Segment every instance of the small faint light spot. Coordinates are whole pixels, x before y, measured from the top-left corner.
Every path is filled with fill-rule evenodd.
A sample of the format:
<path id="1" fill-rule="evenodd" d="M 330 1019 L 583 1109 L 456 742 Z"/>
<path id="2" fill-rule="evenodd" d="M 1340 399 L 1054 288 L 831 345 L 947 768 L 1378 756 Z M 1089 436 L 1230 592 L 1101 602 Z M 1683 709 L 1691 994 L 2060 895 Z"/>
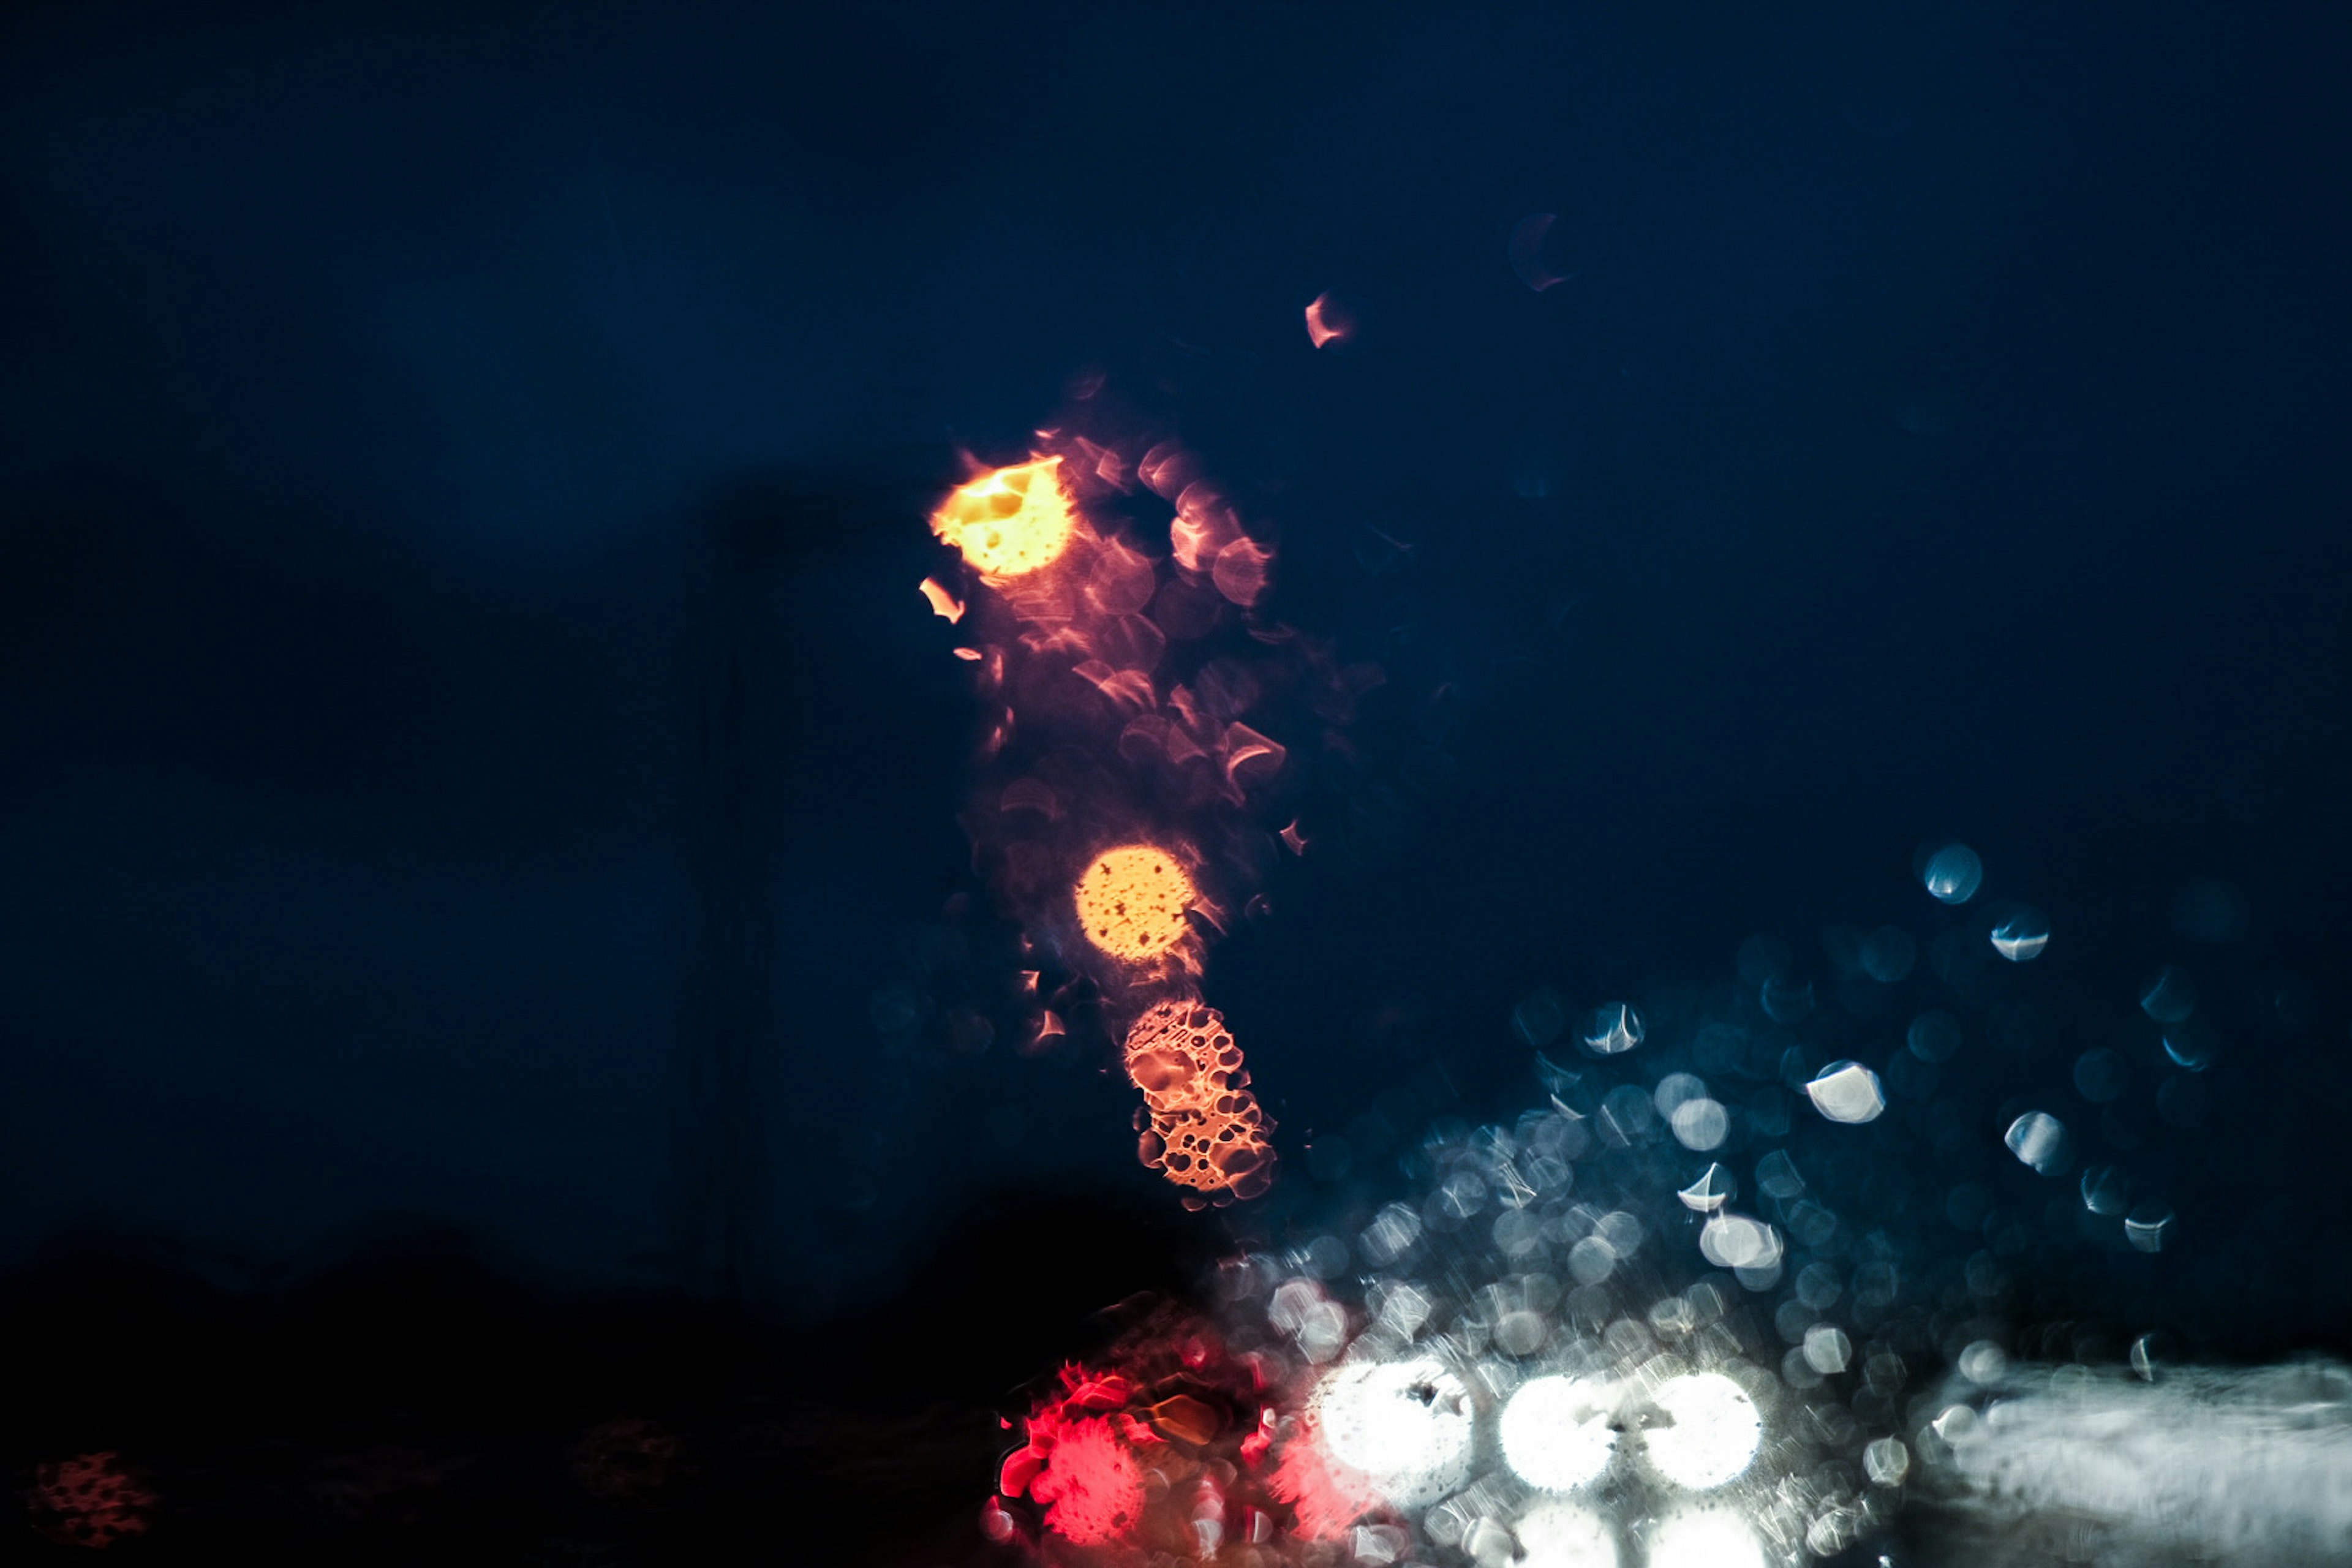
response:
<path id="1" fill-rule="evenodd" d="M 1738 1383 L 1719 1373 L 1697 1373 L 1672 1378 L 1660 1386 L 1654 1399 L 1665 1422 L 1647 1428 L 1644 1436 L 1649 1461 L 1669 1482 L 1701 1490 L 1726 1483 L 1744 1472 L 1761 1446 L 1761 1418 L 1751 1397 Z"/>
<path id="2" fill-rule="evenodd" d="M 2185 886 L 2173 901 L 2173 916 L 2176 931 L 2193 941 L 2216 943 L 2236 941 L 2244 935 L 2248 921 L 2244 901 L 2227 885 L 2212 879 L 2200 879 Z"/>
<path id="3" fill-rule="evenodd" d="M 1929 858 L 1921 877 L 1927 891 L 1940 902 L 1956 905 L 1967 902 L 1979 889 L 1984 872 L 1978 854 L 1964 844 L 1954 843 L 1940 848 Z"/>
<path id="4" fill-rule="evenodd" d="M 1498 1429 L 1504 1456 L 1513 1472 L 1530 1486 L 1555 1491 L 1570 1490 L 1596 1479 L 1607 1467 L 1613 1452 L 1616 1435 L 1612 1426 L 1615 1392 L 1605 1384 L 1561 1375 L 1534 1378 L 1513 1394 L 1502 1412 Z"/>
<path id="5" fill-rule="evenodd" d="M 2128 1201 L 2129 1175 L 2122 1167 L 2112 1165 L 2095 1165 L 2085 1170 L 2081 1182 L 2082 1196 L 2085 1208 L 2092 1213 L 2106 1216 L 2123 1214 Z"/>
<path id="6" fill-rule="evenodd" d="M 1895 926 L 1883 926 L 1863 940 L 1858 955 L 1862 967 L 1873 979 L 1884 984 L 1894 984 L 1906 977 L 1916 963 L 1917 953 L 1916 942 L 1908 933 Z"/>
<path id="7" fill-rule="evenodd" d="M 2174 966 L 2166 966 L 2143 987 L 2139 998 L 2140 1007 L 2152 1019 L 2162 1024 L 2177 1024 L 2189 1018 L 2197 1001 L 2194 984 L 2185 971 Z"/>
<path id="8" fill-rule="evenodd" d="M 1313 1399 L 1314 1424 L 1325 1449 L 1336 1460 L 1368 1478 L 1395 1506 L 1412 1506 L 1449 1491 L 1467 1478 L 1475 1434 L 1472 1403 L 1465 1386 L 1435 1360 L 1418 1359 L 1390 1363 L 1364 1363 L 1342 1366 L 1325 1377 Z"/>
<path id="9" fill-rule="evenodd" d="M 2172 1211 L 2162 1204 L 2149 1203 L 2136 1207 L 2125 1219 L 2124 1228 L 2126 1240 L 2135 1248 L 2145 1253 L 2155 1253 L 2163 1250 L 2174 1218 Z"/>
<path id="10" fill-rule="evenodd" d="M 1518 1004 L 1513 1014 L 1513 1028 L 1521 1039 L 1530 1046 L 1539 1048 L 1558 1038 L 1565 1026 L 1565 1015 L 1558 996 L 1547 987 L 1539 987 Z"/>
<path id="11" fill-rule="evenodd" d="M 1865 1472 L 1872 1483 L 1891 1488 L 1900 1486 L 1907 1475 L 1910 1466 L 1910 1451 L 1900 1439 L 1887 1436 L 1873 1441 L 1864 1448 L 1864 1460 Z"/>
<path id="12" fill-rule="evenodd" d="M 1522 218 L 1514 227 L 1507 248 L 1507 258 L 1516 276 L 1531 290 L 1539 293 L 1574 276 L 1559 271 L 1546 259 L 1543 253 L 1547 237 L 1558 216 L 1552 213 L 1536 213 Z"/>
<path id="13" fill-rule="evenodd" d="M 2163 1037 L 2163 1046 L 2167 1054 L 2175 1064 L 2191 1072 L 2200 1072 L 2210 1067 L 2217 1053 L 2218 1039 L 2212 1031 L 2193 1021 L 2187 1021 L 2166 1031 Z"/>
<path id="14" fill-rule="evenodd" d="M 1958 1019 L 1946 1011 L 1929 1011 L 1916 1017 L 1906 1034 L 1906 1047 L 1920 1059 L 1930 1062 L 1943 1062 L 1955 1055 L 1964 1041 Z"/>
<path id="15" fill-rule="evenodd" d="M 1520 1549 L 1516 1568 L 1616 1568 L 1620 1559 L 1615 1538 L 1607 1521 L 1591 1510 L 1556 1499 L 1539 1498 L 1520 1515 L 1512 1527 Z"/>
<path id="16" fill-rule="evenodd" d="M 2126 1091 L 2128 1080 L 2127 1066 L 2121 1054 L 2112 1049 L 2100 1048 L 2085 1052 L 2075 1063 L 2073 1075 L 2076 1088 L 2085 1100 L 2097 1104 L 2110 1103 L 2121 1098 Z"/>
<path id="17" fill-rule="evenodd" d="M 1825 1377 L 1844 1372 L 1851 1359 L 1852 1346 L 1849 1337 L 1841 1330 L 1831 1324 L 1815 1324 L 1805 1331 L 1802 1344 L 1803 1360 L 1817 1373 Z"/>
<path id="18" fill-rule="evenodd" d="M 1580 1037 L 1586 1049 L 1596 1055 L 1608 1056 L 1630 1051 L 1642 1044 L 1646 1033 L 1645 1023 L 1639 1012 L 1627 1003 L 1611 1003 L 1597 1008 L 1588 1016 Z"/>
<path id="19" fill-rule="evenodd" d="M 2070 1141 L 2063 1123 L 2044 1111 L 2033 1110 L 2020 1116 L 2010 1126 L 2003 1140 L 2008 1147 L 2023 1163 L 2043 1175 L 2053 1175 L 2064 1170 L 2070 1159 Z"/>
<path id="20" fill-rule="evenodd" d="M 2209 1092 L 2205 1079 L 2176 1073 L 2165 1079 L 2157 1091 L 2157 1106 L 2159 1118 L 2168 1125 L 2182 1130 L 2192 1130 L 2204 1124 L 2209 1108 Z"/>
<path id="21" fill-rule="evenodd" d="M 1711 1214 L 1720 1209 L 1737 1192 L 1737 1182 L 1729 1171 L 1719 1163 L 1710 1163 L 1695 1183 L 1679 1191 L 1677 1195 L 1685 1205 L 1695 1212 Z"/>
<path id="22" fill-rule="evenodd" d="M 1981 1386 L 1990 1386 L 1998 1383 L 2006 1373 L 2009 1363 L 2007 1354 L 2000 1345 L 1989 1340 L 1978 1340 L 1967 1346 L 1958 1359 L 1958 1368 L 1962 1376 Z"/>
<path id="23" fill-rule="evenodd" d="M 1862 1064 L 1849 1060 L 1832 1064 L 1805 1085 L 1807 1094 L 1819 1112 L 1830 1121 L 1846 1124 L 1862 1124 L 1874 1120 L 1884 1111 L 1885 1103 L 1877 1075 Z"/>
<path id="24" fill-rule="evenodd" d="M 2021 910 L 2004 919 L 1991 930 L 1990 938 L 1992 945 L 2004 958 L 2015 963 L 2029 962 L 2040 956 L 2049 942 L 2047 921 L 2036 911 Z"/>
<path id="25" fill-rule="evenodd" d="M 1660 1523 L 1652 1540 L 1646 1558 L 1649 1568 L 1764 1568 L 1764 1552 L 1752 1528 L 1732 1513 L 1711 1511 L 1680 1513 Z"/>

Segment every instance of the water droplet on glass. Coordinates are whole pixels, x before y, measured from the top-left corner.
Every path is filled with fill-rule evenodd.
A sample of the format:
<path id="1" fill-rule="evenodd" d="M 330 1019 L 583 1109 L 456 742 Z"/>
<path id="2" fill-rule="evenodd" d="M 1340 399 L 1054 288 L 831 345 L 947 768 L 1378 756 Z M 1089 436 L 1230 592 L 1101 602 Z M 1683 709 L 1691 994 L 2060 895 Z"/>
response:
<path id="1" fill-rule="evenodd" d="M 2139 998 L 2140 1006 L 2150 1018 L 2159 1023 L 2175 1024 L 2186 1020 L 2194 1010 L 2197 997 L 2194 984 L 2186 972 L 2175 966 L 2166 966 L 2143 986 Z"/>
<path id="2" fill-rule="evenodd" d="M 1645 1023 L 1638 1011 L 1626 1003 L 1611 1003 L 1595 1009 L 1588 1015 L 1580 1037 L 1584 1048 L 1595 1055 L 1605 1056 L 1622 1054 L 1641 1045 L 1645 1036 Z"/>
<path id="3" fill-rule="evenodd" d="M 1994 926 L 1990 934 L 1991 944 L 2001 956 L 2014 963 L 2025 963 L 2039 957 L 2045 949 L 2049 940 L 2048 921 L 2037 911 L 2023 910 L 2011 914 Z"/>
<path id="4" fill-rule="evenodd" d="M 1940 902 L 1956 905 L 1967 902 L 1977 892 L 1982 882 L 1982 865 L 1978 854 L 1964 844 L 1956 843 L 1946 846 L 1931 854 L 1921 875 L 1926 889 Z"/>
<path id="5" fill-rule="evenodd" d="M 1728 1170 L 1719 1163 L 1710 1163 L 1695 1183 L 1678 1192 L 1678 1196 L 1685 1205 L 1695 1212 L 1711 1214 L 1722 1208 L 1727 1202 L 1737 1194 L 1737 1180 Z"/>
<path id="6" fill-rule="evenodd" d="M 2091 1213 L 2109 1216 L 2123 1214 L 2128 1201 L 2129 1184 L 2128 1173 L 2121 1167 L 2113 1165 L 2097 1165 L 2087 1168 L 2082 1179 L 2081 1189 L 2084 1205 Z"/>
<path id="7" fill-rule="evenodd" d="M 1828 1120 L 1845 1124 L 1859 1124 L 1873 1121 L 1884 1111 L 1885 1103 L 1877 1075 L 1860 1063 L 1848 1060 L 1832 1064 L 1805 1085 L 1806 1092 L 1817 1110 Z"/>
<path id="8" fill-rule="evenodd" d="M 2055 1117 L 2035 1110 L 2017 1117 L 2005 1134 L 2004 1142 L 2021 1162 L 2045 1176 L 2062 1173 L 2069 1162 L 2069 1140 L 2065 1128 Z"/>
<path id="9" fill-rule="evenodd" d="M 2157 1203 L 2147 1203 L 2134 1208 L 2124 1221 L 2126 1239 L 2135 1248 L 2145 1253 L 2154 1253 L 2161 1251 L 2168 1238 L 2174 1216 L 2170 1208 Z"/>

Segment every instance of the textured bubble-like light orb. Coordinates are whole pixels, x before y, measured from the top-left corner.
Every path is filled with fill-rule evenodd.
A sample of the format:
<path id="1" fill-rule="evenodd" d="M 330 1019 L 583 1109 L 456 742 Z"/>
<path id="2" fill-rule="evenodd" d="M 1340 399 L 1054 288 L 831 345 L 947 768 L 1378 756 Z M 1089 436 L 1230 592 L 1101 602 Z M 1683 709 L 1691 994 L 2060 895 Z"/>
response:
<path id="1" fill-rule="evenodd" d="M 1504 1456 L 1512 1471 L 1532 1487 L 1561 1492 L 1584 1485 L 1600 1477 L 1610 1462 L 1617 1436 L 1612 1426 L 1613 1392 L 1604 1384 L 1562 1375 L 1549 1375 L 1531 1380 L 1512 1395 L 1500 1416 L 1500 1439 Z"/>
<path id="2" fill-rule="evenodd" d="M 1762 1547 L 1753 1529 L 1735 1515 L 1720 1510 L 1693 1511 L 1675 1515 L 1661 1522 L 1650 1543 L 1646 1558 L 1648 1568 L 1764 1568 L 1765 1559 Z"/>
<path id="3" fill-rule="evenodd" d="M 1413 1507 L 1444 1495 L 1468 1479 L 1474 1447 L 1474 1410 L 1467 1388 L 1435 1360 L 1419 1359 L 1385 1363 L 1358 1363 L 1338 1368 L 1319 1384 L 1311 1405 L 1312 1422 L 1327 1455 L 1366 1478 L 1393 1506 Z"/>
<path id="4" fill-rule="evenodd" d="M 932 528 L 940 539 L 959 550 L 968 564 L 989 578 L 1001 580 L 1022 576 L 1052 563 L 1066 550 L 1074 531 L 1071 507 L 1058 479 L 1058 457 L 992 470 L 981 475 L 952 490 L 932 516 Z"/>
<path id="5" fill-rule="evenodd" d="M 1516 1568 L 1617 1568 L 1620 1556 L 1615 1536 L 1608 1522 L 1594 1511 L 1558 1499 L 1537 1499 L 1512 1525 L 1520 1548 Z"/>
<path id="6" fill-rule="evenodd" d="M 1107 850 L 1082 872 L 1074 893 L 1080 926 L 1092 944 L 1115 957 L 1137 963 L 1160 956 L 1176 947 L 1190 932 L 1184 911 L 1197 896 L 1192 881 L 1172 856 L 1151 845 L 1132 845 Z"/>
<path id="7" fill-rule="evenodd" d="M 1745 1471 L 1761 1446 L 1761 1418 L 1749 1394 L 1729 1377 L 1717 1373 L 1699 1373 L 1672 1378 L 1659 1388 L 1654 1399 L 1666 1420 L 1645 1432 L 1645 1444 L 1650 1463 L 1667 1480 L 1692 1489 L 1704 1489 L 1724 1484 Z"/>

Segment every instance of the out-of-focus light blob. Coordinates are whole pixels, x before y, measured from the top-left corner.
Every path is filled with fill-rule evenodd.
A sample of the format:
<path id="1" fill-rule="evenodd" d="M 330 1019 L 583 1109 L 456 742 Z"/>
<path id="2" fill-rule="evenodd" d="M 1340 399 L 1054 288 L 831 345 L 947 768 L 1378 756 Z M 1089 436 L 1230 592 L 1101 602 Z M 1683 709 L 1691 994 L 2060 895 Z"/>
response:
<path id="1" fill-rule="evenodd" d="M 1647 1568 L 1765 1568 L 1763 1549 L 1752 1527 L 1733 1514 L 1717 1510 L 1692 1510 L 1669 1517 L 1656 1528 L 1646 1555 Z"/>
<path id="2" fill-rule="evenodd" d="M 1678 1191 L 1677 1196 L 1686 1207 L 1696 1213 L 1712 1214 L 1722 1208 L 1737 1190 L 1737 1180 L 1722 1164 L 1711 1163 L 1696 1182 Z"/>
<path id="3" fill-rule="evenodd" d="M 1045 1507 L 1045 1527 L 1073 1543 L 1088 1546 L 1107 1545 L 1121 1538 L 1141 1515 L 1145 1492 L 1143 1476 L 1135 1454 L 1106 1416 L 1070 1423 L 1056 1435 L 1047 1462 L 1030 1485 L 1030 1495 Z"/>
<path id="4" fill-rule="evenodd" d="M 2109 1216 L 2124 1214 L 2127 1203 L 2130 1184 L 2127 1173 L 2120 1166 L 2111 1165 L 2094 1165 L 2085 1171 L 2081 1180 L 2081 1194 L 2085 1207 L 2090 1213 Z"/>
<path id="5" fill-rule="evenodd" d="M 1699 1237 L 1700 1251 L 1709 1263 L 1720 1268 L 1738 1269 L 1769 1268 L 1779 1262 L 1782 1250 L 1778 1235 L 1771 1226 L 1748 1216 L 1727 1212 L 1716 1215 L 1702 1229 Z"/>
<path id="6" fill-rule="evenodd" d="M 2150 1203 L 2136 1207 L 2125 1219 L 2124 1227 L 2126 1241 L 2136 1249 L 2145 1253 L 2156 1253 L 2162 1250 L 2174 1217 L 2172 1211 L 2161 1204 Z"/>
<path id="7" fill-rule="evenodd" d="M 1064 553 L 1076 529 L 1069 501 L 1058 480 L 1059 457 L 987 471 L 954 489 L 934 513 L 930 522 L 938 538 L 959 550 L 968 563 L 988 579 L 1000 581 L 1025 575 L 1052 563 Z"/>
<path id="8" fill-rule="evenodd" d="M 2025 963 L 2040 957 L 2050 941 L 2047 921 L 2036 912 L 2028 910 L 2014 914 L 2003 920 L 1991 930 L 1990 941 L 2003 958 L 2014 963 Z"/>
<path id="9" fill-rule="evenodd" d="M 2019 1160 L 2042 1175 L 2053 1175 L 2063 1172 L 2070 1162 L 2070 1140 L 2063 1123 L 2046 1112 L 2032 1110 L 2014 1119 L 2004 1136 L 2004 1142 Z"/>
<path id="10" fill-rule="evenodd" d="M 1748 1468 L 1761 1446 L 1761 1418 L 1752 1399 L 1739 1384 L 1720 1373 L 1697 1373 L 1672 1378 L 1660 1386 L 1654 1398 L 1664 1421 L 1644 1432 L 1648 1461 L 1666 1480 L 1691 1489 L 1709 1489 L 1735 1479 Z M 1659 1561 L 1654 1547 L 1652 1563 Z"/>
<path id="11" fill-rule="evenodd" d="M 1391 1363 L 1360 1363 L 1340 1367 L 1322 1380 L 1312 1400 L 1311 1422 L 1326 1452 L 1340 1464 L 1368 1479 L 1392 1506 L 1414 1507 L 1445 1494 L 1467 1479 L 1473 1455 L 1475 1432 L 1472 1399 L 1462 1382 L 1435 1360 L 1418 1359 Z"/>
<path id="12" fill-rule="evenodd" d="M 1639 1012 L 1626 1003 L 1611 1003 L 1595 1009 L 1588 1015 L 1580 1038 L 1585 1049 L 1597 1056 L 1619 1055 L 1637 1047 L 1646 1036 L 1645 1023 Z"/>
<path id="13" fill-rule="evenodd" d="M 921 593 L 934 613 L 952 624 L 960 621 L 967 607 L 953 594 L 935 579 L 926 578 L 919 586 Z"/>
<path id="14" fill-rule="evenodd" d="M 1511 1527 L 1520 1548 L 1516 1568 L 1616 1568 L 1621 1559 L 1614 1534 L 1606 1520 L 1591 1510 L 1554 1498 L 1538 1499 L 1522 1513 Z"/>
<path id="15" fill-rule="evenodd" d="M 1878 1075 L 1862 1064 L 1849 1060 L 1832 1064 L 1806 1084 L 1806 1093 L 1817 1110 L 1829 1121 L 1845 1124 L 1862 1124 L 1875 1120 L 1886 1108 Z"/>
<path id="16" fill-rule="evenodd" d="M 1184 912 L 1197 895 L 1192 881 L 1171 855 L 1151 845 L 1132 845 L 1109 849 L 1099 856 L 1082 872 L 1074 892 L 1080 925 L 1089 942 L 1111 956 L 1134 963 L 1162 957 L 1184 940 L 1190 930 Z"/>
<path id="17" fill-rule="evenodd" d="M 2195 1009 L 2196 993 L 2194 984 L 2185 971 L 2174 966 L 2166 966 L 2144 987 L 2139 997 L 2140 1005 L 2148 1017 L 2161 1024 L 2179 1024 L 2188 1019 Z"/>
<path id="18" fill-rule="evenodd" d="M 1327 291 L 1320 294 L 1305 308 L 1304 314 L 1306 328 L 1313 346 L 1318 350 L 1332 342 L 1345 340 L 1351 332 L 1353 323 L 1345 309 Z"/>
<path id="19" fill-rule="evenodd" d="M 1508 260 L 1517 278 L 1532 291 L 1541 292 L 1575 276 L 1555 270 L 1542 258 L 1545 242 L 1557 219 L 1556 214 L 1539 213 L 1526 216 L 1515 226 L 1508 244 Z"/>
<path id="20" fill-rule="evenodd" d="M 1562 1375 L 1536 1377 L 1519 1388 L 1504 1407 L 1498 1427 L 1503 1454 L 1512 1471 L 1530 1486 L 1551 1491 L 1567 1491 L 1591 1482 L 1607 1468 L 1614 1448 L 1613 1391 L 1605 1384 Z"/>
<path id="21" fill-rule="evenodd" d="M 1720 1147 L 1729 1134 L 1729 1113 L 1721 1103 L 1710 1098 L 1699 1098 L 1681 1102 L 1668 1115 L 1668 1124 L 1677 1141 L 1693 1152 L 1707 1152 Z"/>
<path id="22" fill-rule="evenodd" d="M 1936 851 L 1929 858 L 1921 875 L 1927 891 L 1940 902 L 1954 905 L 1965 903 L 1976 894 L 1982 883 L 1983 867 L 1976 852 L 1964 844 L 1951 843 Z"/>

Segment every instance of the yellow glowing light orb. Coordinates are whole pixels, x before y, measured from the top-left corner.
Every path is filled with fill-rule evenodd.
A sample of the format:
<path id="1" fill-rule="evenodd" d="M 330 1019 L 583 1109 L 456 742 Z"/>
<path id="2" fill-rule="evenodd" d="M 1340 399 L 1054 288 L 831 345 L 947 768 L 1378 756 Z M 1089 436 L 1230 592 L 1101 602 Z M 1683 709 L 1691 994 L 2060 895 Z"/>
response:
<path id="1" fill-rule="evenodd" d="M 1070 503 L 1057 479 L 1060 458 L 1053 458 L 985 472 L 953 490 L 932 515 L 932 526 L 939 538 L 958 549 L 971 567 L 992 579 L 1014 578 L 1035 571 L 1055 561 L 1068 546 L 1074 527 Z"/>
<path id="2" fill-rule="evenodd" d="M 1174 858 L 1164 851 L 1146 844 L 1112 848 L 1097 858 L 1080 876 L 1074 894 L 1082 931 L 1096 946 L 1115 957 L 1136 962 L 1155 958 L 1176 947 L 1190 933 L 1184 912 L 1196 896 L 1193 885 Z"/>

